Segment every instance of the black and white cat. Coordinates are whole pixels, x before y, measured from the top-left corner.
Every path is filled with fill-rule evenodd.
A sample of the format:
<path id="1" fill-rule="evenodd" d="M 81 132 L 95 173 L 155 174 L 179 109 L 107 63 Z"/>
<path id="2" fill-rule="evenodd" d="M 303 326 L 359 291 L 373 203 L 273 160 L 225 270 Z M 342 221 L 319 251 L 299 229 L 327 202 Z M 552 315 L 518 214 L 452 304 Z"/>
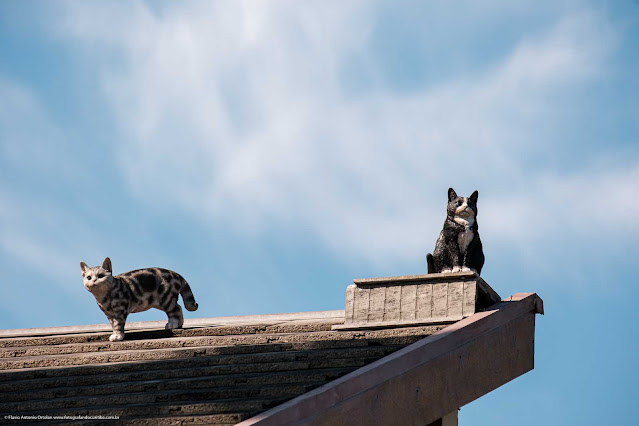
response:
<path id="1" fill-rule="evenodd" d="M 106 315 L 113 329 L 113 333 L 108 340 L 115 341 L 120 341 L 124 339 L 124 326 L 129 313 L 145 311 L 151 308 L 156 308 L 165 312 L 168 317 L 167 329 L 181 328 L 183 324 L 183 316 L 181 307 L 178 303 L 178 295 L 182 296 L 186 309 L 194 312 L 198 307 L 189 285 L 183 277 L 177 273 L 166 269 L 156 268 L 151 268 L 136 270 L 113 276 L 111 260 L 107 257 L 101 266 L 89 267 L 86 263 L 81 262 L 82 275 L 86 289 L 93 294 L 100 308 Z"/>
<path id="2" fill-rule="evenodd" d="M 437 241 L 433 254 L 427 253 L 428 273 L 468 271 L 473 271 L 480 275 L 485 259 L 478 231 L 477 218 L 477 205 L 478 191 L 473 192 L 470 197 L 458 197 L 453 188 L 449 188 L 448 195 L 447 216 L 442 230 Z"/>

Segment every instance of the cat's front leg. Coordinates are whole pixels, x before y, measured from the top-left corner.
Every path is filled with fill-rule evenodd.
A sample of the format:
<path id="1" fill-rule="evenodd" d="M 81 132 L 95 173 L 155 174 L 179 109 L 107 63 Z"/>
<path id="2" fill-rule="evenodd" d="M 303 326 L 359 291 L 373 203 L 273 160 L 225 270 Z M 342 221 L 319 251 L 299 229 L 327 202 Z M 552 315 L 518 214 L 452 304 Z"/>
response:
<path id="1" fill-rule="evenodd" d="M 126 315 L 120 315 L 109 318 L 113 330 L 113 334 L 109 338 L 110 342 L 120 341 L 124 340 L 124 330 L 126 319 Z"/>
<path id="2" fill-rule="evenodd" d="M 467 264 L 467 252 L 464 252 L 462 255 L 460 252 L 460 257 L 464 258 L 463 259 L 461 263 L 461 264 L 456 272 L 466 272 L 471 270 L 466 266 Z"/>
<path id="3" fill-rule="evenodd" d="M 460 272 L 461 270 L 461 266 L 460 266 L 462 262 L 460 258 L 462 257 L 457 247 L 452 247 L 450 255 L 451 255 L 452 267 L 451 267 L 449 272 Z"/>

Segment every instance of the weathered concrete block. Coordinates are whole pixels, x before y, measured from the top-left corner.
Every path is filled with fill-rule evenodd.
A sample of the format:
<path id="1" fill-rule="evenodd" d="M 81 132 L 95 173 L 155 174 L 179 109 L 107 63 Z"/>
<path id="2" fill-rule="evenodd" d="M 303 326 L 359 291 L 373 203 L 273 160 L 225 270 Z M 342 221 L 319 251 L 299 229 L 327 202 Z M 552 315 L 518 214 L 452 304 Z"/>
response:
<path id="1" fill-rule="evenodd" d="M 500 297 L 483 279 L 473 272 L 459 272 L 365 279 L 357 279 L 346 289 L 345 324 L 332 326 L 337 330 L 417 325 L 455 322 L 471 315 L 483 308 L 501 301 Z"/>

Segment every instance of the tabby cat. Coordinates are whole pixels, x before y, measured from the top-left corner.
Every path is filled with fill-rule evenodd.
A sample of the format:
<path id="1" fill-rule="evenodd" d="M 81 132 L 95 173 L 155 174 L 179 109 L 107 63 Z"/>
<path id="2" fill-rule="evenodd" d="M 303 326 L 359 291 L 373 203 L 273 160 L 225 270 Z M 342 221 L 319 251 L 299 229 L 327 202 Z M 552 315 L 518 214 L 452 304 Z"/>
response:
<path id="1" fill-rule="evenodd" d="M 448 188 L 448 195 L 447 216 L 442 230 L 437 241 L 433 255 L 427 253 L 428 273 L 467 271 L 473 271 L 480 275 L 485 259 L 478 231 L 477 218 L 477 206 L 478 192 L 474 191 L 470 197 L 459 197 L 452 188 Z"/>
<path id="2" fill-rule="evenodd" d="M 84 262 L 80 262 L 85 286 L 87 290 L 93 294 L 100 308 L 106 315 L 114 332 L 110 337 L 109 341 L 120 341 L 124 339 L 124 327 L 128 313 L 142 312 L 154 307 L 165 312 L 169 318 L 165 329 L 181 328 L 183 324 L 183 316 L 181 307 L 178 303 L 178 294 L 181 294 L 187 311 L 196 311 L 198 307 L 189 285 L 178 273 L 166 269 L 156 268 L 140 269 L 113 276 L 111 260 L 107 257 L 101 266 L 90 267 Z"/>

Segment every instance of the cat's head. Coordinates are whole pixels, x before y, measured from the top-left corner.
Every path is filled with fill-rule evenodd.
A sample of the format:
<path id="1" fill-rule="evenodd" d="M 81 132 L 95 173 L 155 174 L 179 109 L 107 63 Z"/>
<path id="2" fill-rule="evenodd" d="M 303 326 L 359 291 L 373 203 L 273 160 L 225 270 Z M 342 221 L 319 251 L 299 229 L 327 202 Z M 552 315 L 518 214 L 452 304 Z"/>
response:
<path id="1" fill-rule="evenodd" d="M 471 226 L 475 223 L 478 210 L 477 207 L 478 191 L 473 192 L 470 197 L 459 197 L 456 193 L 453 188 L 449 188 L 448 193 L 448 197 L 447 214 L 450 219 L 463 226 Z"/>
<path id="2" fill-rule="evenodd" d="M 111 260 L 107 257 L 103 262 L 102 266 L 90 267 L 84 262 L 80 262 L 85 289 L 96 295 L 104 293 L 110 289 L 113 282 L 112 269 Z"/>

